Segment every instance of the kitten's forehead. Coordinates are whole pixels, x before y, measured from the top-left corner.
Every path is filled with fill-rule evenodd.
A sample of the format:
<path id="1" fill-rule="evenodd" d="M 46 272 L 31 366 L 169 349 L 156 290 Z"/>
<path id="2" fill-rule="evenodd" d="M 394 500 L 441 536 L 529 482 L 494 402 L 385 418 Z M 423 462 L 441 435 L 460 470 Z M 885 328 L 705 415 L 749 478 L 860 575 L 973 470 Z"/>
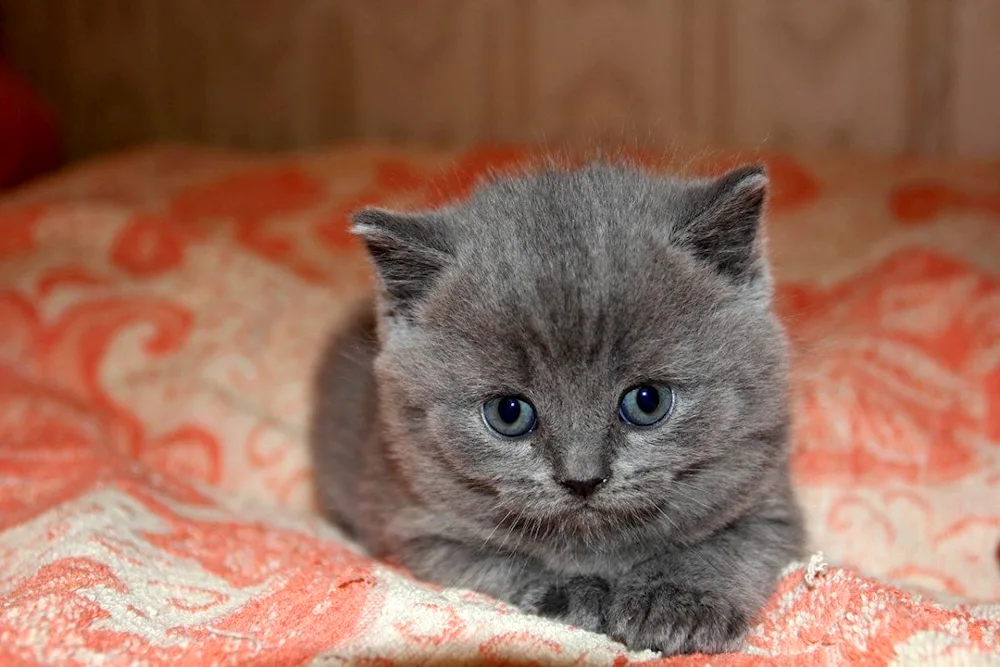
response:
<path id="1" fill-rule="evenodd" d="M 503 305 L 508 309 L 521 306 L 532 314 L 546 310 L 558 321 L 561 313 L 569 325 L 579 324 L 578 316 L 596 320 L 632 305 L 649 306 L 644 300 L 665 298 L 663 291 L 677 288 L 677 283 L 696 282 L 699 276 L 669 242 L 669 228 L 676 219 L 690 215 L 695 203 L 690 184 L 655 178 L 642 171 L 596 163 L 581 169 L 566 171 L 552 170 L 500 181 L 481 187 L 456 217 L 464 247 L 458 257 L 458 267 L 467 279 L 491 292 L 513 300 Z M 722 282 L 707 280 L 711 285 L 682 285 L 686 289 L 717 291 Z"/>
<path id="2" fill-rule="evenodd" d="M 740 309 L 733 284 L 671 242 L 670 225 L 698 213 L 704 202 L 698 200 L 699 184 L 651 177 L 641 171 L 598 165 L 572 171 L 549 171 L 501 181 L 480 188 L 468 202 L 452 210 L 449 220 L 460 242 L 454 261 L 423 308 L 427 319 L 469 343 L 469 356 L 479 356 L 487 369 L 531 379 L 546 375 L 566 382 L 586 368 L 625 378 L 665 366 L 684 374 L 731 339 L 745 334 L 737 320 L 724 313 Z"/>
<path id="3" fill-rule="evenodd" d="M 501 235 L 517 234 L 526 240 L 571 249 L 574 236 L 593 244 L 612 231 L 623 237 L 654 222 L 662 226 L 669 225 L 671 217 L 685 214 L 696 202 L 692 197 L 694 190 L 689 183 L 654 177 L 639 169 L 595 163 L 580 169 L 540 171 L 515 178 L 502 179 L 481 185 L 466 204 L 462 217 L 467 224 L 480 227 L 479 234 L 470 238 L 480 240 Z"/>
<path id="4" fill-rule="evenodd" d="M 520 289 L 520 297 L 529 302 L 534 295 L 550 307 L 562 303 L 587 311 L 620 288 L 623 281 L 655 280 L 657 275 L 642 275 L 642 271 L 664 273 L 669 225 L 679 216 L 687 215 L 690 202 L 683 185 L 655 178 L 643 172 L 598 164 L 571 171 L 550 170 L 482 185 L 471 199 L 457 211 L 452 223 L 458 225 L 462 247 L 457 262 L 463 270 L 493 290 Z"/>
<path id="5" fill-rule="evenodd" d="M 570 382 L 581 373 L 639 379 L 643 372 L 667 364 L 666 354 L 697 356 L 696 348 L 703 344 L 717 345 L 696 336 L 726 297 L 717 280 L 709 280 L 689 258 L 664 246 L 633 247 L 615 243 L 593 244 L 583 250 L 575 243 L 544 245 L 521 244 L 514 252 L 477 254 L 472 261 L 461 263 L 435 294 L 429 315 L 460 335 L 481 358 L 484 365 L 496 369 L 498 374 L 516 373 L 521 384 L 535 385 L 547 376 L 553 383 Z M 684 367 L 684 358 L 669 359 L 674 368 Z"/>

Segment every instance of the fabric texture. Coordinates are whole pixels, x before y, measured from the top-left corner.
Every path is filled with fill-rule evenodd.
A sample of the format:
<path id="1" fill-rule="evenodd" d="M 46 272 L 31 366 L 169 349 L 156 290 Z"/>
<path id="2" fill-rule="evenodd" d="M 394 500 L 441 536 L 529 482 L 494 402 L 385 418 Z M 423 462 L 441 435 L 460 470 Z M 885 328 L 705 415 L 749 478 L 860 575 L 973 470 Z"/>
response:
<path id="1" fill-rule="evenodd" d="M 0 199 L 0 664 L 543 664 L 620 665 L 660 660 L 654 653 L 633 654 L 606 638 L 528 616 L 472 592 L 436 589 L 364 556 L 316 516 L 304 433 L 310 408 L 309 377 L 325 338 L 370 287 L 369 267 L 347 230 L 346 213 L 366 203 L 423 208 L 461 196 L 488 170 L 509 168 L 532 156 L 515 149 L 481 149 L 460 154 L 363 146 L 268 158 L 201 149 L 152 147 L 87 163 Z M 772 177 L 768 240 L 779 283 L 778 304 L 794 342 L 795 478 L 808 519 L 813 559 L 790 566 L 742 654 L 714 657 L 716 665 L 999 664 L 1000 642 L 1000 164 L 873 161 L 833 156 L 699 154 L 638 158 L 653 166 L 702 173 L 719 171 L 742 159 L 764 159 Z M 702 664 L 695 656 L 669 659 L 665 664 Z"/>

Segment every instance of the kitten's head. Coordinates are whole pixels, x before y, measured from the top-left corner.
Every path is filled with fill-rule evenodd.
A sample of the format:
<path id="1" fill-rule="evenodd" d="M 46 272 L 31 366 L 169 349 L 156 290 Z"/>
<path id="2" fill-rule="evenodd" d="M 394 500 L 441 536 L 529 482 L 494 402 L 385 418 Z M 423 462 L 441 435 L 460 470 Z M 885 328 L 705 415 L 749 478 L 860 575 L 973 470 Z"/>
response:
<path id="1" fill-rule="evenodd" d="M 684 536 L 753 500 L 772 473 L 784 466 L 786 414 L 784 337 L 770 307 L 770 280 L 759 230 L 768 179 L 760 166 L 743 167 L 711 181 L 681 181 L 657 177 L 629 167 L 594 164 L 575 170 L 552 169 L 482 184 L 469 200 L 443 210 L 409 215 L 368 208 L 355 216 L 354 231 L 364 239 L 380 280 L 380 354 L 376 363 L 383 419 L 416 493 L 490 529 L 503 522 L 535 534 L 559 533 L 570 539 L 617 538 L 653 530 Z"/>

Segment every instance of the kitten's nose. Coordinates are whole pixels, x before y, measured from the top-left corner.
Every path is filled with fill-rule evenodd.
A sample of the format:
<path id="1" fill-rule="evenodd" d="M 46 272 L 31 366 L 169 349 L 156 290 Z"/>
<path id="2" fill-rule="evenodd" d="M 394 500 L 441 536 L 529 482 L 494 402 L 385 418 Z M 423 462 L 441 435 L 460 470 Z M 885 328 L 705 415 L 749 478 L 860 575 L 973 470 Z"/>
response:
<path id="1" fill-rule="evenodd" d="M 558 482 L 573 494 L 582 498 L 587 498 L 595 492 L 597 488 L 606 482 L 607 478 L 596 477 L 584 480 L 566 479 L 562 479 Z"/>

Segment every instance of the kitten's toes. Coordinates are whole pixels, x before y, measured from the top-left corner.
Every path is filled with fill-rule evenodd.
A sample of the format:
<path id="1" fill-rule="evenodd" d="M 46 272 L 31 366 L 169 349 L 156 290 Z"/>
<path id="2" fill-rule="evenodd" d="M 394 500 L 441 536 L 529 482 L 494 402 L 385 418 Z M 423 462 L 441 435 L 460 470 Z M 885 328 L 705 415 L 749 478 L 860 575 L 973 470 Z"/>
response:
<path id="1" fill-rule="evenodd" d="M 606 581 L 598 577 L 588 577 L 578 576 L 562 582 L 552 584 L 542 590 L 533 602 L 531 611 L 538 615 L 559 620 L 568 624 L 587 630 L 597 632 L 603 631 L 602 621 L 609 594 L 609 587 Z"/>
<path id="2" fill-rule="evenodd" d="M 750 626 L 747 615 L 718 595 L 693 591 L 668 583 L 662 583 L 646 589 L 628 588 L 618 591 L 609 605 L 605 617 L 606 632 L 613 638 L 634 649 L 650 649 L 662 652 L 666 655 L 694 653 L 722 653 L 738 651 L 744 647 Z"/>

